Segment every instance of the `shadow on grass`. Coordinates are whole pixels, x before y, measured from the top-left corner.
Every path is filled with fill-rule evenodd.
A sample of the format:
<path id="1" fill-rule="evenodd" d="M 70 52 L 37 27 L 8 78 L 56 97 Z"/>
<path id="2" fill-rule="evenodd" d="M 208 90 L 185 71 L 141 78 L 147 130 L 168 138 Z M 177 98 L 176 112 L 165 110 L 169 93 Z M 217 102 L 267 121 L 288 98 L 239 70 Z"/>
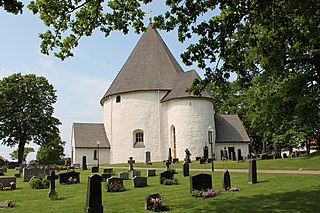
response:
<path id="1" fill-rule="evenodd" d="M 320 187 L 318 187 L 313 190 L 309 191 L 304 191 L 298 190 L 290 192 L 278 193 L 272 193 L 268 195 L 241 196 L 236 198 L 227 198 L 226 195 L 227 194 L 217 195 L 225 197 L 222 199 L 216 199 L 219 197 L 210 198 L 209 205 L 213 207 L 208 209 L 208 205 L 201 206 L 199 205 L 196 206 L 186 203 L 183 208 L 188 212 L 277 212 L 281 211 L 286 212 L 315 212 L 319 211 L 320 207 L 319 197 L 320 193 Z M 182 208 L 177 206 L 171 205 L 169 208 L 173 210 L 177 208 Z M 241 192 L 229 192 L 232 193 L 242 193 Z"/>
<path id="2" fill-rule="evenodd" d="M 320 156 L 320 151 L 316 151 L 316 152 L 309 154 L 305 156 L 303 156 L 307 159 L 309 159 Z"/>

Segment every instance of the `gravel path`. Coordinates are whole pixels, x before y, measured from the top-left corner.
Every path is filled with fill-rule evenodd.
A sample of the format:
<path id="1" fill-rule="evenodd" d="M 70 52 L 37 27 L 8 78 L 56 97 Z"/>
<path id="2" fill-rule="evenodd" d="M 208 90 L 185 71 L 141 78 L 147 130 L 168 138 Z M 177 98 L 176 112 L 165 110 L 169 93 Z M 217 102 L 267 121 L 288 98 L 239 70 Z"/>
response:
<path id="1" fill-rule="evenodd" d="M 320 171 L 318 170 L 257 170 L 258 173 L 264 173 L 283 174 L 315 174 L 320 175 Z M 134 167 L 135 169 L 144 170 L 150 169 L 161 170 L 165 171 L 165 168 L 155 168 L 147 167 L 149 168 L 141 167 Z M 244 173 L 248 173 L 248 170 L 246 169 L 228 169 L 231 172 L 237 172 Z M 209 172 L 212 170 L 210 169 L 190 169 L 190 171 L 204 171 Z M 224 172 L 226 169 L 215 169 L 215 171 Z M 113 168 L 124 169 L 122 168 L 128 169 L 128 167 L 111 167 Z M 183 169 L 179 168 L 175 170 L 181 170 Z"/>

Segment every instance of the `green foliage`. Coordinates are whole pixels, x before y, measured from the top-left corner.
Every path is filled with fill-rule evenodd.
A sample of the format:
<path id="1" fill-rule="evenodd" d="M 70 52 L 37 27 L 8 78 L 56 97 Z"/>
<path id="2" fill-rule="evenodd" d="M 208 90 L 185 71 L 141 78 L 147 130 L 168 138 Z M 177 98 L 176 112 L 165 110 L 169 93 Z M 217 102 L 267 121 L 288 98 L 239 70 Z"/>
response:
<path id="1" fill-rule="evenodd" d="M 30 183 L 31 188 L 34 189 L 43 189 L 44 187 L 44 186 L 41 179 L 39 178 L 34 178 Z"/>
<path id="2" fill-rule="evenodd" d="M 25 147 L 24 150 L 24 154 L 23 161 L 26 161 L 26 159 L 29 153 L 34 152 L 34 148 L 30 147 Z M 12 160 L 17 160 L 18 158 L 18 154 L 19 150 L 17 149 L 16 149 L 11 153 L 10 154 L 10 158 L 11 156 Z"/>
<path id="3" fill-rule="evenodd" d="M 5 11 L 9 12 L 10 13 L 16 14 L 21 13 L 22 15 L 23 10 L 23 6 L 24 6 L 22 2 L 15 0 L 0 0 L 0 7 L 3 7 Z"/>
<path id="4" fill-rule="evenodd" d="M 54 162 L 56 163 L 62 160 L 65 154 L 64 153 L 64 148 L 65 142 L 61 140 L 61 138 L 59 134 L 54 134 L 49 137 L 46 142 L 41 145 L 37 153 L 37 157 L 36 155 L 37 160 L 43 163 L 47 163 L 48 162 L 52 163 Z"/>
<path id="5" fill-rule="evenodd" d="M 172 179 L 168 179 L 164 178 L 163 180 L 163 184 L 166 185 L 178 185 L 178 179 L 174 178 L 171 180 Z"/>
<path id="6" fill-rule="evenodd" d="M 43 77 L 39 77 L 33 74 L 22 75 L 21 73 L 17 73 L 0 80 L 0 139 L 4 145 L 11 146 L 18 145 L 18 162 L 21 163 L 23 159 L 25 145 L 32 141 L 33 142 L 39 145 L 46 142 L 49 137 L 53 134 L 57 134 L 59 131 L 57 126 L 61 124 L 59 120 L 53 116 L 54 110 L 53 105 L 56 101 L 57 98 L 53 86 Z"/>
<path id="7" fill-rule="evenodd" d="M 106 183 L 106 188 L 108 192 L 119 192 L 126 191 L 126 189 L 123 184 L 118 183 L 114 181 L 110 183 Z"/>

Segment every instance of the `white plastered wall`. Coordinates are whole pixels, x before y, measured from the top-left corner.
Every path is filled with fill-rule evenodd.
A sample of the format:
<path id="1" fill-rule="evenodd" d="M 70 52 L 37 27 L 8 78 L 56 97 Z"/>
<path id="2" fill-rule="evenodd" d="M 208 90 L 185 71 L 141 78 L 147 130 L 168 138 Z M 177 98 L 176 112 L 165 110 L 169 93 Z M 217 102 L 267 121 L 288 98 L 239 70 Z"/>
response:
<path id="1" fill-rule="evenodd" d="M 97 165 L 98 161 L 96 160 L 94 160 L 94 150 L 97 150 L 98 152 L 98 149 L 88 148 L 76 148 L 75 154 L 74 157 L 74 162 L 72 163 L 80 163 L 78 164 L 82 165 L 82 160 L 83 156 L 86 156 L 87 165 Z M 99 149 L 99 164 L 103 164 L 110 163 L 109 159 L 110 151 L 109 149 Z"/>
<path id="2" fill-rule="evenodd" d="M 195 159 L 195 157 L 199 157 L 203 156 L 203 148 L 206 144 L 210 147 L 208 143 L 208 127 L 211 126 L 215 129 L 214 114 L 214 110 L 213 105 L 211 100 L 205 99 L 191 98 L 186 99 L 178 99 L 172 100 L 167 102 L 168 114 L 168 129 L 169 145 L 173 150 L 173 143 L 170 137 L 170 128 L 173 124 L 175 126 L 176 136 L 177 156 L 181 162 L 185 157 L 185 150 L 188 148 L 191 153 L 191 159 Z M 215 139 L 215 130 L 213 133 L 213 139 Z M 209 151 L 209 155 L 212 153 Z"/>
<path id="3" fill-rule="evenodd" d="M 103 104 L 103 120 L 107 136 L 111 147 L 110 152 L 110 159 L 111 163 L 123 163 L 127 162 L 129 157 L 133 157 L 136 162 L 145 162 L 145 152 L 150 151 L 151 155 L 151 161 L 160 161 L 162 158 L 163 152 L 162 148 L 165 140 L 161 132 L 167 127 L 162 124 L 166 118 L 162 116 L 164 107 L 160 103 L 161 98 L 167 93 L 164 91 L 142 91 L 140 92 L 132 92 L 120 94 L 121 99 L 120 103 L 116 103 L 116 95 L 110 97 L 105 100 Z M 133 132 L 138 129 L 143 130 L 144 132 L 144 141 L 145 147 L 141 148 L 133 148 L 134 137 Z"/>
<path id="4" fill-rule="evenodd" d="M 228 143 L 216 143 L 216 160 L 221 160 L 221 151 L 219 150 L 223 150 L 225 146 L 227 151 L 228 151 L 228 147 L 234 147 L 234 149 L 236 156 L 236 160 L 238 157 L 238 149 L 241 149 L 241 154 L 245 160 L 245 157 L 247 157 L 249 153 L 249 148 L 248 143 L 236 142 L 230 142 Z"/>

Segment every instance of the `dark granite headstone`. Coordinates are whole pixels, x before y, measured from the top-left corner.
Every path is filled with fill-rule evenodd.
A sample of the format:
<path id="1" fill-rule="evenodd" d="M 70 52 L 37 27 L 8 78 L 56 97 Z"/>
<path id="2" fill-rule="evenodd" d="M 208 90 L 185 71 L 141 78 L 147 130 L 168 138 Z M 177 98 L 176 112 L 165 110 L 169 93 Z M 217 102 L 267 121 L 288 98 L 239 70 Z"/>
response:
<path id="1" fill-rule="evenodd" d="M 82 170 L 87 170 L 87 165 L 86 156 L 83 156 L 82 159 Z"/>
<path id="2" fill-rule="evenodd" d="M 199 161 L 201 158 L 202 157 L 196 157 L 196 161 Z"/>
<path id="3" fill-rule="evenodd" d="M 106 180 L 107 184 L 107 191 L 110 191 L 108 192 L 112 191 L 111 188 L 113 187 L 122 188 L 124 187 L 123 180 L 124 179 L 120 178 L 111 177 Z"/>
<path id="4" fill-rule="evenodd" d="M 164 180 L 164 179 L 168 179 L 173 180 L 174 174 L 173 173 L 169 171 L 165 171 L 165 172 L 160 173 L 160 184 L 163 184 Z"/>
<path id="5" fill-rule="evenodd" d="M 87 193 L 86 202 L 86 206 L 84 209 L 84 213 L 103 213 L 102 198 L 101 180 L 101 176 L 97 174 L 93 174 L 95 175 L 90 175 L 88 178 Z"/>
<path id="6" fill-rule="evenodd" d="M 152 176 L 156 176 L 156 170 L 154 169 L 148 169 L 147 171 L 147 175 L 148 177 Z"/>
<path id="7" fill-rule="evenodd" d="M 204 158 L 201 158 L 199 162 L 200 164 L 204 164 L 206 162 Z"/>
<path id="8" fill-rule="evenodd" d="M 193 175 L 195 176 L 190 176 L 190 193 L 191 195 L 194 190 L 201 190 L 212 189 L 212 176 L 209 174 L 205 174 L 201 173 L 203 174 Z"/>
<path id="9" fill-rule="evenodd" d="M 253 184 L 257 183 L 257 175 L 256 160 L 249 160 L 249 171 L 248 182 L 249 184 Z"/>
<path id="10" fill-rule="evenodd" d="M 153 205 L 150 201 L 151 199 L 155 199 L 160 197 L 161 196 L 157 193 L 155 194 L 150 194 L 145 197 L 144 204 L 145 204 L 144 206 L 145 210 L 152 210 Z"/>
<path id="11" fill-rule="evenodd" d="M 222 188 L 227 191 L 228 190 L 231 188 L 231 182 L 230 175 L 228 170 L 227 169 L 224 173 L 223 171 L 222 178 Z"/>
<path id="12" fill-rule="evenodd" d="M 108 178 L 111 178 L 112 176 L 113 175 L 108 173 L 105 173 L 101 174 L 101 176 L 102 182 L 106 182 Z"/>
<path id="13" fill-rule="evenodd" d="M 187 161 L 183 163 L 183 173 L 184 177 L 189 176 L 189 164 Z"/>
<path id="14" fill-rule="evenodd" d="M 134 188 L 146 187 L 147 185 L 147 177 L 140 177 L 136 176 L 132 179 L 133 187 Z"/>
<path id="15" fill-rule="evenodd" d="M 151 155 L 150 151 L 148 151 L 144 154 L 146 154 L 145 164 L 147 164 L 147 165 L 151 164 Z"/>
<path id="16" fill-rule="evenodd" d="M 119 175 L 119 177 L 123 179 L 124 180 L 129 180 L 129 173 L 127 172 L 121 172 Z"/>
<path id="17" fill-rule="evenodd" d="M 55 180 L 59 178 L 56 174 L 55 176 L 55 172 L 53 169 L 50 173 L 50 176 L 47 176 L 46 179 L 49 180 L 49 198 L 50 198 L 56 195 L 55 186 Z"/>
<path id="18" fill-rule="evenodd" d="M 187 148 L 185 151 L 186 156 L 185 154 L 185 161 L 188 161 L 186 162 L 191 163 L 191 157 L 190 159 L 191 154 L 189 150 Z"/>
<path id="19" fill-rule="evenodd" d="M 99 171 L 99 167 L 95 166 L 93 166 L 92 169 L 92 173 L 98 173 Z"/>
<path id="20" fill-rule="evenodd" d="M 103 169 L 103 172 L 107 174 L 113 174 L 113 168 L 107 168 Z"/>
<path id="21" fill-rule="evenodd" d="M 173 158 L 173 164 L 179 163 L 179 158 Z"/>
<path id="22" fill-rule="evenodd" d="M 137 176 L 140 177 L 141 175 L 141 171 L 133 170 L 135 171 L 131 171 L 131 178 L 133 178 Z"/>
<path id="23" fill-rule="evenodd" d="M 58 174 L 59 178 L 59 183 L 62 184 L 69 184 L 80 183 L 80 173 L 78 172 L 70 171 L 72 172 L 62 173 Z"/>

